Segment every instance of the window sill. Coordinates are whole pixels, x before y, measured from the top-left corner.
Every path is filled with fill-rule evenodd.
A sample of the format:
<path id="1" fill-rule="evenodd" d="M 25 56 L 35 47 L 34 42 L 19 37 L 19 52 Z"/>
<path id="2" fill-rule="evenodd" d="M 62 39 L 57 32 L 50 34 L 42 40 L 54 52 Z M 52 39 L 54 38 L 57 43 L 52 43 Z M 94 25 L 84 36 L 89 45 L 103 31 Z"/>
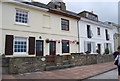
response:
<path id="1" fill-rule="evenodd" d="M 51 29 L 51 27 L 43 27 L 41 28 Z"/>
<path id="2" fill-rule="evenodd" d="M 19 23 L 15 23 L 14 25 L 24 26 L 29 27 L 31 27 L 27 24 Z"/>
<path id="3" fill-rule="evenodd" d="M 61 31 L 70 32 L 69 30 L 68 30 L 63 30 Z"/>
<path id="4" fill-rule="evenodd" d="M 100 35 L 96 35 L 100 37 L 102 36 Z"/>

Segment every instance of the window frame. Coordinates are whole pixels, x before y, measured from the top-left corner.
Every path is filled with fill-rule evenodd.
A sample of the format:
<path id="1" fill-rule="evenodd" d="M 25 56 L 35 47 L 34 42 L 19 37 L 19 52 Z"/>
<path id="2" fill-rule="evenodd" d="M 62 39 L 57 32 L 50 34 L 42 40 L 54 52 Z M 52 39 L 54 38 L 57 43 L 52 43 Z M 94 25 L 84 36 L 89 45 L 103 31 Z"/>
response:
<path id="1" fill-rule="evenodd" d="M 61 30 L 69 31 L 69 25 L 69 20 L 61 18 Z M 67 21 L 67 23 L 68 25 L 64 24 L 62 24 L 62 20 Z M 68 29 L 65 29 L 62 27 L 63 25 L 68 27 Z"/>
<path id="2" fill-rule="evenodd" d="M 15 24 L 26 25 L 30 24 L 29 23 L 29 11 L 24 9 L 15 8 L 15 15 L 14 20 Z M 24 11 L 22 12 L 27 12 L 27 23 L 17 22 L 16 20 L 16 16 L 17 10 Z"/>
<path id="3" fill-rule="evenodd" d="M 24 55 L 28 54 L 28 50 L 29 46 L 28 47 L 29 42 L 28 44 L 28 38 L 27 37 L 23 37 L 15 36 L 13 42 L 13 54 L 18 54 L 22 55 L 20 54 Z M 26 52 L 15 52 L 15 40 L 16 42 L 15 38 L 26 38 Z"/>
<path id="4" fill-rule="evenodd" d="M 89 51 L 91 54 L 92 50 L 92 42 L 87 42 L 87 51 Z M 90 52 L 89 50 L 89 46 L 88 45 L 90 45 Z"/>
<path id="5" fill-rule="evenodd" d="M 101 35 L 101 31 L 100 27 L 97 27 L 97 35 L 100 36 Z"/>
<path id="6" fill-rule="evenodd" d="M 91 39 L 92 37 L 91 25 L 87 25 L 87 38 Z"/>
<path id="7" fill-rule="evenodd" d="M 70 45 L 69 40 L 62 40 L 62 53 L 70 53 Z M 68 45 L 68 51 L 66 52 L 63 51 L 63 41 L 67 41 Z"/>

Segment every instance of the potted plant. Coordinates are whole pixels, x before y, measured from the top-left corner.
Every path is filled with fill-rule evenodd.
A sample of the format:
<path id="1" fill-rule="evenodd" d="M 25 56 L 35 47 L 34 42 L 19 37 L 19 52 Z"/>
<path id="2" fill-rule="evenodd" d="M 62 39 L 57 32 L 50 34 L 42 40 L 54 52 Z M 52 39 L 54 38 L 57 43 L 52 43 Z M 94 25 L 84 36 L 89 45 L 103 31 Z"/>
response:
<path id="1" fill-rule="evenodd" d="M 75 43 L 79 45 L 79 42 L 77 42 Z"/>
<path id="2" fill-rule="evenodd" d="M 105 50 L 105 54 L 109 54 L 109 49 L 107 47 Z"/>
<path id="3" fill-rule="evenodd" d="M 95 51 L 99 54 L 100 54 L 100 50 L 98 49 Z"/>
<path id="4" fill-rule="evenodd" d="M 49 43 L 51 41 L 48 39 L 46 39 L 46 43 Z"/>

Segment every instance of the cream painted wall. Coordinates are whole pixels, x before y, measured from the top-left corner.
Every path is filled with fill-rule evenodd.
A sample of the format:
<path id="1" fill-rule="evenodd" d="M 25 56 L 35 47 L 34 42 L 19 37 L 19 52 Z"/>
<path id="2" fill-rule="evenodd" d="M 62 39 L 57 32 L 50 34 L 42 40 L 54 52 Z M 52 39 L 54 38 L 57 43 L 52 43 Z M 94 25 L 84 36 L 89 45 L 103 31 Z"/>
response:
<path id="1" fill-rule="evenodd" d="M 1 31 L 2 25 L 2 2 L 0 0 L 0 39 L 2 39 L 2 29 Z M 0 55 L 2 52 L 2 48 L 3 44 L 2 46 L 2 40 L 0 40 L 0 46 L 1 44 L 0 49 Z"/>
<path id="2" fill-rule="evenodd" d="M 36 40 L 42 40 L 38 38 L 40 37 L 38 36 L 41 36 L 43 41 L 44 40 L 47 39 L 47 38 L 55 40 L 69 40 L 71 41 L 78 40 L 77 24 L 77 20 L 75 19 L 70 18 L 54 14 L 48 12 L 42 11 L 35 9 L 25 7 L 16 5 L 11 3 L 4 3 L 3 8 L 3 30 L 2 28 L 3 32 L 3 42 L 1 43 L 5 44 L 5 35 L 7 34 L 23 37 L 27 37 L 31 36 L 36 37 Z M 29 11 L 29 21 L 28 25 L 20 25 L 15 23 L 15 8 L 21 9 Z M 68 19 L 70 24 L 69 27 L 70 25 L 70 31 L 65 31 L 61 30 L 61 18 Z M 78 52 L 78 45 L 76 44 L 71 43 L 70 46 L 70 53 L 74 53 Z M 57 44 L 56 47 L 56 54 L 67 55 L 69 54 L 62 54 L 62 46 L 61 48 L 62 44 L 60 43 L 55 43 Z M 44 55 L 50 54 L 49 53 L 49 44 L 48 44 L 44 42 Z M 2 50 L 2 54 L 3 52 L 4 54 L 5 46 L 3 46 Z M 21 56 L 24 56 L 22 55 L 18 54 Z M 47 22 L 44 21 L 46 20 Z M 25 56 L 28 54 L 24 55 Z"/>
<path id="3" fill-rule="evenodd" d="M 53 14 L 50 13 L 37 10 L 23 7 L 15 5 L 8 3 L 4 3 L 3 8 L 4 9 L 3 13 L 7 13 L 2 15 L 4 16 L 3 23 L 3 27 L 8 29 L 25 31 L 36 32 L 46 33 L 55 34 L 67 36 L 77 36 L 76 28 L 77 24 L 77 20 L 61 16 Z M 29 12 L 29 24 L 27 26 L 23 25 L 23 26 L 16 24 L 15 23 L 15 8 L 26 10 L 30 11 Z M 67 19 L 70 20 L 70 31 L 62 31 L 61 28 L 61 18 Z M 46 28 L 44 27 L 43 18 L 44 20 L 43 16 L 44 15 L 50 16 L 50 28 Z M 7 9 L 9 10 L 4 10 Z M 6 23 L 7 21 L 7 25 Z M 7 14 L 8 13 L 10 14 Z"/>

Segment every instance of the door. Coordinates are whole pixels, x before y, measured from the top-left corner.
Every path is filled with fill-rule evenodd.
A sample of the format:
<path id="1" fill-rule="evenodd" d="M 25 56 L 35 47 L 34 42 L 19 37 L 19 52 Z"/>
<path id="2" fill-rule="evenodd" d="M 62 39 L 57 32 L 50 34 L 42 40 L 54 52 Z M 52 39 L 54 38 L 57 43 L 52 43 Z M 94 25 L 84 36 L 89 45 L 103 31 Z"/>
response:
<path id="1" fill-rule="evenodd" d="M 101 44 L 98 44 L 98 53 L 102 54 L 101 53 Z"/>
<path id="2" fill-rule="evenodd" d="M 87 50 L 90 54 L 92 49 L 91 46 L 91 42 L 88 42 L 87 46 Z"/>
<path id="3" fill-rule="evenodd" d="M 56 42 L 54 41 L 50 41 L 50 55 L 56 55 Z"/>
<path id="4" fill-rule="evenodd" d="M 41 40 L 36 40 L 36 56 L 43 56 L 44 55 L 43 52 L 43 43 L 45 43 Z"/>

